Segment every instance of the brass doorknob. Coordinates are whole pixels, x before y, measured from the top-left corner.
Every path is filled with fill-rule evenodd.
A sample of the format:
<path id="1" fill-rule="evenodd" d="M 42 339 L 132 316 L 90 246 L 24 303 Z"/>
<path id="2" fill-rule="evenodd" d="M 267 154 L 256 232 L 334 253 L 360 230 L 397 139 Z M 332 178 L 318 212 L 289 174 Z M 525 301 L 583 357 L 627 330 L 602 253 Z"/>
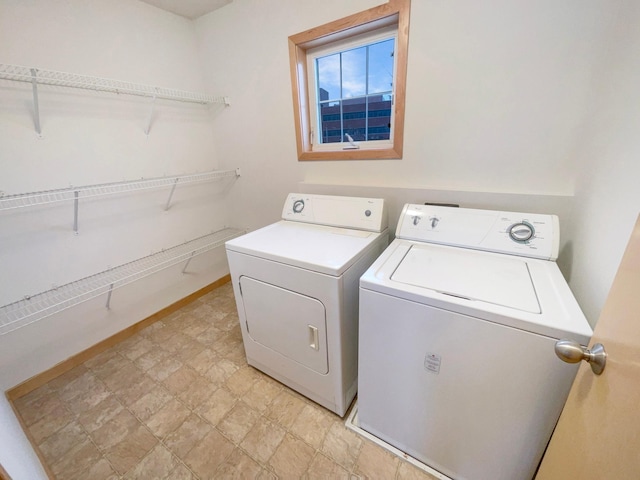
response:
<path id="1" fill-rule="evenodd" d="M 574 341 L 568 340 L 558 340 L 555 345 L 555 353 L 560 359 L 568 363 L 577 363 L 583 360 L 587 361 L 591 366 L 592 371 L 599 376 L 605 368 L 607 355 L 603 345 L 599 343 L 595 344 L 591 350 Z"/>

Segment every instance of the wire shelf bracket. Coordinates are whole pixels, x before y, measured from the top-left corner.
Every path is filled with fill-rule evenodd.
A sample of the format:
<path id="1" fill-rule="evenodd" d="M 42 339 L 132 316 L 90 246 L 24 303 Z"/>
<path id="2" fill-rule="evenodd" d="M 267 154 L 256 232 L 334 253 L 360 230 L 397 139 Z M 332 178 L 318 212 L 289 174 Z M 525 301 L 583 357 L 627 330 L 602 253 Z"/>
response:
<path id="1" fill-rule="evenodd" d="M 230 99 L 225 96 L 212 96 L 207 94 L 134 83 L 126 81 L 82 75 L 78 74 L 7 64 L 0 64 L 0 79 L 21 82 L 31 83 L 32 87 L 34 111 L 34 124 L 38 136 L 42 136 L 39 110 L 38 85 L 44 85 L 64 87 L 148 97 L 152 97 L 151 109 L 145 130 L 145 134 L 149 134 L 157 98 L 161 99 L 209 105 L 214 104 L 230 105 Z"/>
<path id="2" fill-rule="evenodd" d="M 191 260 L 196 256 L 223 245 L 226 241 L 244 234 L 244 230 L 232 228 L 225 228 L 209 234 L 202 236 L 184 243 L 99 273 L 32 296 L 27 296 L 23 299 L 0 307 L 0 335 L 3 335 L 103 295 L 107 295 L 105 307 L 111 309 L 112 291 L 175 265 L 186 262 L 182 272 L 184 274 Z"/>
<path id="3" fill-rule="evenodd" d="M 181 185 L 222 180 L 226 178 L 240 178 L 240 168 L 233 170 L 217 170 L 200 173 L 126 181 L 66 188 L 36 192 L 8 195 L 0 195 L 0 211 L 34 206 L 66 201 L 74 201 L 74 216 L 73 227 L 74 233 L 78 234 L 79 201 L 86 198 L 111 195 L 158 188 L 171 187 L 170 193 L 164 208 L 166 210 L 170 209 L 172 197 L 179 182 Z"/>

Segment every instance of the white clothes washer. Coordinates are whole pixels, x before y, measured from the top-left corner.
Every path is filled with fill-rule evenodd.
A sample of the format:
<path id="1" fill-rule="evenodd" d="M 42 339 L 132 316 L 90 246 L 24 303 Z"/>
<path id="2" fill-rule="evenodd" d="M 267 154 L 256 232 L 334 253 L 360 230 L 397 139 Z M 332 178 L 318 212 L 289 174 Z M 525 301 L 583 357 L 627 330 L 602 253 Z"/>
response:
<path id="1" fill-rule="evenodd" d="M 248 363 L 342 417 L 355 396 L 357 385 L 358 296 L 359 278 L 388 245 L 387 216 L 383 199 L 315 195 L 290 194 L 285 202 L 281 221 L 226 242 L 226 248 L 247 359 Z"/>
<path id="2" fill-rule="evenodd" d="M 361 278 L 360 302 L 358 421 L 359 427 L 445 475 L 458 480 L 529 480 L 533 477 L 564 404 L 579 365 L 560 362 L 553 351 L 557 339 L 569 339 L 587 345 L 593 333 L 556 264 L 560 224 L 556 216 L 406 204 L 399 220 L 395 240 Z"/>

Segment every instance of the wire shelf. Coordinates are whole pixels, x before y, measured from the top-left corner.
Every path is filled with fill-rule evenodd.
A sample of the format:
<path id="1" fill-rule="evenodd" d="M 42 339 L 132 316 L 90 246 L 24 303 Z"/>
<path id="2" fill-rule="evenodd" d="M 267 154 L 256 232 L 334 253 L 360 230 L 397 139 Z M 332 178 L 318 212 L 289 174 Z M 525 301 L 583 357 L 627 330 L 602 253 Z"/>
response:
<path id="1" fill-rule="evenodd" d="M 228 98 L 221 96 L 213 96 L 206 94 L 179 90 L 170 88 L 152 86 L 124 81 L 76 74 L 8 64 L 0 64 L 0 79 L 32 83 L 35 81 L 39 84 L 83 89 L 166 99 L 186 102 L 206 104 L 219 103 L 228 104 Z"/>
<path id="2" fill-rule="evenodd" d="M 177 264 L 186 261 L 185 270 L 191 258 L 223 245 L 227 241 L 243 234 L 244 230 L 226 228 L 159 252 L 99 273 L 23 299 L 0 307 L 0 336 L 102 295 L 108 295 L 107 304 L 108 309 L 112 291 Z"/>
<path id="3" fill-rule="evenodd" d="M 85 198 L 118 194 L 164 187 L 172 187 L 179 185 L 221 180 L 225 178 L 236 177 L 240 176 L 239 169 L 234 170 L 214 171 L 177 176 L 153 178 L 82 186 L 19 194 L 0 196 L 0 211 L 34 206 L 58 202 L 76 200 L 80 198 Z"/>

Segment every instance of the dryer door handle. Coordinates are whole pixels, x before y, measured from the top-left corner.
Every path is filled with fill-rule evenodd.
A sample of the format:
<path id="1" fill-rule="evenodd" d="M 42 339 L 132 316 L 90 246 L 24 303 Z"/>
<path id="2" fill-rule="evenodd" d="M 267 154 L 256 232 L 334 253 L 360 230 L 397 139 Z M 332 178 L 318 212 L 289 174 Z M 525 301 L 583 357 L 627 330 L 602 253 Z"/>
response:
<path id="1" fill-rule="evenodd" d="M 317 351 L 319 350 L 318 337 L 318 328 L 311 325 L 308 325 L 309 331 L 309 347 Z"/>

